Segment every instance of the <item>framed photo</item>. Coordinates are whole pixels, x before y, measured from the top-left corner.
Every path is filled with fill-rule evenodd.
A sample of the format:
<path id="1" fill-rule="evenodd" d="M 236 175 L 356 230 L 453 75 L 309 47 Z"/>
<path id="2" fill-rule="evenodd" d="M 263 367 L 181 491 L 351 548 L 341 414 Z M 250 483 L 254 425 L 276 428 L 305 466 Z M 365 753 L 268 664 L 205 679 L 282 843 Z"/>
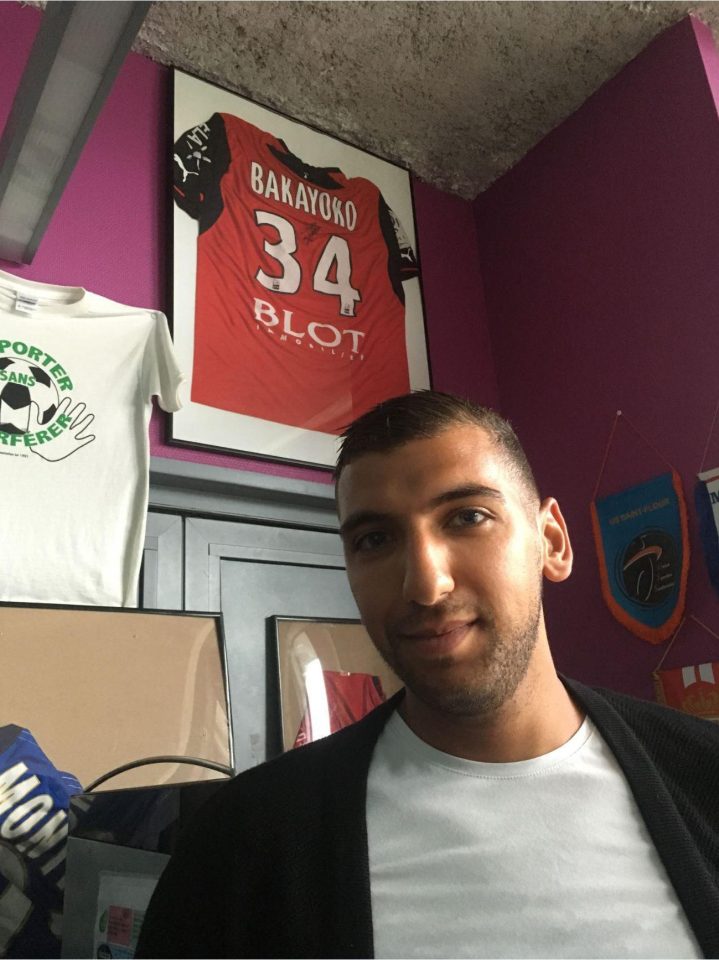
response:
<path id="1" fill-rule="evenodd" d="M 338 434 L 354 419 L 384 399 L 430 385 L 410 175 L 407 170 L 192 76 L 174 71 L 172 298 L 173 334 L 178 361 L 191 383 L 182 409 L 171 416 L 168 442 L 328 467 L 335 462 Z"/>
<path id="2" fill-rule="evenodd" d="M 378 653 L 361 622 L 357 620 L 320 620 L 301 618 L 271 617 L 271 630 L 277 645 L 281 722 L 283 749 L 288 750 L 322 738 L 360 719 L 399 690 L 403 684 Z"/>
<path id="3" fill-rule="evenodd" d="M 35 746 L 58 770 L 70 772 L 86 791 L 165 786 L 228 778 L 235 773 L 228 693 L 225 645 L 220 615 L 112 608 L 1 603 L 0 608 L 0 635 L 3 639 L 3 683 L 0 752 L 11 747 L 23 729 L 29 732 Z"/>

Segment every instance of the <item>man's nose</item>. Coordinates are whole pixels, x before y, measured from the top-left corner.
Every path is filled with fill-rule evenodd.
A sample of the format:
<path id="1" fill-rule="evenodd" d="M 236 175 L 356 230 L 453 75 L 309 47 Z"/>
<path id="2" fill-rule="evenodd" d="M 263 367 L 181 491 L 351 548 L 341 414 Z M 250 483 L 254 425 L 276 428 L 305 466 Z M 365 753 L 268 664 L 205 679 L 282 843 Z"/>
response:
<path id="1" fill-rule="evenodd" d="M 403 600 L 425 606 L 431 606 L 441 601 L 454 590 L 454 586 L 449 555 L 444 545 L 427 536 L 418 536 L 407 543 L 405 555 L 405 565 L 403 587 Z"/>

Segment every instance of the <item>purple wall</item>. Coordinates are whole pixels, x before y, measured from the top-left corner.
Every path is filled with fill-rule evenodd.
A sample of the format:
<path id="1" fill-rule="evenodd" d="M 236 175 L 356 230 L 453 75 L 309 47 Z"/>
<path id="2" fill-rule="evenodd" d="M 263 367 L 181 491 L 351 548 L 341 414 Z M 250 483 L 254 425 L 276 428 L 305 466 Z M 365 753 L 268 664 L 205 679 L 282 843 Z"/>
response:
<path id="1" fill-rule="evenodd" d="M 513 421 L 535 467 L 543 493 L 557 496 L 569 521 L 576 554 L 575 572 L 569 583 L 547 588 L 550 635 L 560 668 L 581 679 L 649 697 L 652 693 L 650 674 L 662 651 L 634 637 L 614 620 L 602 601 L 588 508 L 615 413 L 620 408 L 681 472 L 688 500 L 693 554 L 686 608 L 719 633 L 719 606 L 709 586 L 697 537 L 693 490 L 719 391 L 717 374 L 719 282 L 719 123 L 710 81 L 719 90 L 718 59 L 708 28 L 688 18 L 669 29 L 474 203 L 495 368 L 504 412 Z M 666 469 L 661 459 L 620 424 L 600 495 Z M 689 625 L 666 666 L 719 659 L 719 642 Z M 706 467 L 719 465 L 719 425 L 707 461 Z"/>
<path id="2" fill-rule="evenodd" d="M 499 399 L 487 324 L 477 236 L 471 204 L 414 180 L 414 194 L 423 280 L 423 287 L 432 373 L 432 385 L 437 389 L 461 394 L 476 402 L 490 406 L 499 406 Z"/>
<path id="3" fill-rule="evenodd" d="M 48 282 L 82 286 L 118 301 L 166 310 L 166 225 L 169 214 L 165 176 L 170 122 L 168 112 L 169 70 L 133 53 L 127 59 L 63 195 L 31 267 L 22 267 L 0 261 L 1 268 L 28 278 Z M 477 256 L 477 237 L 470 204 L 415 181 L 415 199 L 431 364 L 436 386 L 463 393 L 482 402 L 495 403 L 496 397 Z M 4 80 L 0 94 L 0 124 L 5 121 L 41 16 L 37 10 L 6 2 L 0 5 L 3 27 L 0 44 Z M 164 444 L 165 417 L 155 410 L 150 431 L 152 454 L 290 477 L 330 482 L 327 472 L 172 447 Z"/>

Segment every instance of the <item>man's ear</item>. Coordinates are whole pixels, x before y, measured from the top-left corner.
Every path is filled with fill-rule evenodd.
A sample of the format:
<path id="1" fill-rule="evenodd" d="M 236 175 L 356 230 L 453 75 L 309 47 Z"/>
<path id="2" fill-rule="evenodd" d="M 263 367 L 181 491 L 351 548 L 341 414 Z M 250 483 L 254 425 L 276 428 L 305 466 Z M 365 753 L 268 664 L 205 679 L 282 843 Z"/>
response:
<path id="1" fill-rule="evenodd" d="M 554 498 L 548 498 L 541 503 L 539 515 L 543 547 L 543 561 L 542 572 L 547 579 L 553 582 L 561 582 L 568 578 L 572 571 L 573 553 L 566 523 L 558 503 Z"/>

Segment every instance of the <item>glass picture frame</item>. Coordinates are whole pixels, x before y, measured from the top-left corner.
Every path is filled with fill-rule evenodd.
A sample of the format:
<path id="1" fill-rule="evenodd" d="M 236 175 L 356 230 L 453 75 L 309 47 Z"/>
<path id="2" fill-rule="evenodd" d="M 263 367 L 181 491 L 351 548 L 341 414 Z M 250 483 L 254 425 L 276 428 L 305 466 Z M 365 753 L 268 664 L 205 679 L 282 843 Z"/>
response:
<path id="1" fill-rule="evenodd" d="M 235 773 L 224 636 L 221 615 L 189 612 L 12 603 L 0 603 L 0 636 L 3 646 L 2 694 L 3 724 L 29 731 L 40 749 L 57 769 L 71 773 L 86 791 L 165 786 L 228 778 Z"/>
<path id="2" fill-rule="evenodd" d="M 322 619 L 276 616 L 269 619 L 270 634 L 276 646 L 279 689 L 279 706 L 283 750 L 288 750 L 322 738 L 358 720 L 399 691 L 403 684 L 377 651 L 360 620 L 344 619 Z"/>
<path id="3" fill-rule="evenodd" d="M 184 388 L 183 407 L 169 417 L 169 444 L 238 453 L 266 459 L 328 468 L 334 464 L 340 430 L 372 405 L 391 396 L 431 386 L 411 178 L 406 169 L 217 86 L 177 70 L 173 72 L 172 305 L 170 312 L 176 356 L 190 384 Z"/>

